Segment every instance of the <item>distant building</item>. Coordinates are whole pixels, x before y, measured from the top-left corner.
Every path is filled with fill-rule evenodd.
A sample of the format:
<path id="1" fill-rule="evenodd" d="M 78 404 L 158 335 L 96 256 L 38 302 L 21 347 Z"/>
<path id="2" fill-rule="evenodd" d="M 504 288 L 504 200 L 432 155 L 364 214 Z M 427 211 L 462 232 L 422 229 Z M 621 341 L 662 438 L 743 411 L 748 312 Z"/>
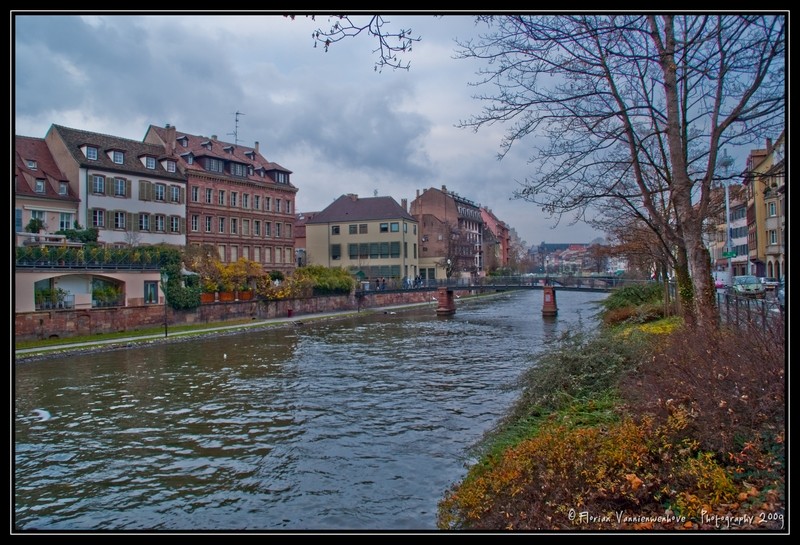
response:
<path id="1" fill-rule="evenodd" d="M 84 227 L 96 227 L 99 233 L 98 242 L 119 246 L 132 246 L 162 243 L 183 246 L 186 242 L 186 180 L 177 167 L 176 160 L 165 153 L 163 147 L 124 138 L 55 125 L 51 125 L 45 139 L 57 165 L 69 181 L 70 189 L 80 199 L 77 221 Z"/>
<path id="2" fill-rule="evenodd" d="M 447 190 L 445 185 L 441 189 L 431 188 L 418 192 L 411 204 L 410 212 L 420 224 L 420 272 L 423 279 L 430 280 L 447 278 L 449 259 L 451 274 L 459 276 L 481 276 L 485 273 L 483 258 L 483 242 L 484 224 L 480 206 L 473 202 Z"/>
<path id="3" fill-rule="evenodd" d="M 266 159 L 260 154 L 258 141 L 253 147 L 219 141 L 215 135 L 207 137 L 178 132 L 175 126 L 160 127 L 151 125 L 145 136 L 145 142 L 160 146 L 162 154 L 178 164 L 179 170 L 187 178 L 187 243 L 197 245 L 209 244 L 215 247 L 222 262 L 236 262 L 240 257 L 260 263 L 265 269 L 290 273 L 295 268 L 294 232 L 296 187 L 290 182 L 291 171 Z"/>
<path id="4" fill-rule="evenodd" d="M 509 268 L 511 262 L 510 256 L 511 248 L 511 236 L 509 228 L 506 223 L 496 217 L 494 213 L 488 208 L 481 207 L 481 218 L 484 224 L 483 247 L 484 267 L 488 273 L 497 269 Z"/>
<path id="5" fill-rule="evenodd" d="M 378 197 L 360 198 L 353 193 L 340 197 L 327 207 L 306 220 L 306 256 L 309 265 L 321 265 L 329 267 L 342 267 L 366 281 L 373 282 L 377 279 L 385 279 L 393 287 L 400 287 L 400 282 L 403 278 L 412 279 L 418 275 L 418 222 L 408 212 L 391 197 Z"/>

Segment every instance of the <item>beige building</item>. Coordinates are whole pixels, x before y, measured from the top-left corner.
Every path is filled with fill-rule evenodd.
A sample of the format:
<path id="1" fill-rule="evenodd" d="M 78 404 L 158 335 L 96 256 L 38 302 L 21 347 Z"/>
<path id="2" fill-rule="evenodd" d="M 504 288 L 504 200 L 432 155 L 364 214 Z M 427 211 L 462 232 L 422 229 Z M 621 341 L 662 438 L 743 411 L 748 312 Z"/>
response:
<path id="1" fill-rule="evenodd" d="M 387 289 L 403 287 L 403 279 L 414 279 L 418 274 L 418 225 L 415 219 L 391 197 L 360 198 L 352 193 L 340 197 L 329 206 L 306 221 L 306 258 L 308 264 L 344 268 L 365 281 L 369 281 L 373 290 L 377 280 L 385 279 Z"/>

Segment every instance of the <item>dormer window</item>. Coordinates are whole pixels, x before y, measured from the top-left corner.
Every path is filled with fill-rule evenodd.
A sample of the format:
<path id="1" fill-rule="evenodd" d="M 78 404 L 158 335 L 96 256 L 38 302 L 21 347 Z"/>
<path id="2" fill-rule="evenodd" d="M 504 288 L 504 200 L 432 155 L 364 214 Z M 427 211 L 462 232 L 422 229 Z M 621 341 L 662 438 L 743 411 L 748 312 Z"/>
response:
<path id="1" fill-rule="evenodd" d="M 248 175 L 251 176 L 254 174 L 254 170 L 252 166 L 248 166 Z"/>
<path id="2" fill-rule="evenodd" d="M 223 168 L 224 166 L 223 161 L 209 157 L 205 157 L 205 166 L 206 170 L 214 172 L 224 172 Z"/>
<path id="3" fill-rule="evenodd" d="M 36 179 L 35 182 L 35 192 L 38 193 L 45 193 L 45 180 L 43 179 Z"/>
<path id="4" fill-rule="evenodd" d="M 156 168 L 156 161 L 154 157 L 149 157 L 149 156 L 145 158 L 145 165 L 147 169 L 151 169 L 152 170 Z"/>
<path id="5" fill-rule="evenodd" d="M 232 154 L 234 149 L 233 146 L 227 146 L 223 148 L 224 151 Z"/>
<path id="6" fill-rule="evenodd" d="M 183 148 L 188 147 L 188 137 L 184 136 L 182 136 L 178 138 L 177 141 Z"/>
<path id="7" fill-rule="evenodd" d="M 246 155 L 249 159 L 254 160 L 255 158 L 255 152 L 251 150 L 250 150 L 246 152 L 245 153 L 245 157 Z"/>
<path id="8" fill-rule="evenodd" d="M 167 171 L 172 173 L 176 172 L 176 165 L 175 161 L 169 160 L 168 159 L 165 163 L 165 167 Z"/>
<path id="9" fill-rule="evenodd" d="M 37 165 L 37 161 L 28 159 L 30 160 L 27 160 L 27 168 L 31 170 L 37 170 L 38 166 Z"/>
<path id="10" fill-rule="evenodd" d="M 91 146 L 87 146 L 86 149 L 86 155 L 87 159 L 92 160 L 97 160 L 98 156 L 98 149 L 95 147 Z"/>
<path id="11" fill-rule="evenodd" d="M 212 142 L 210 141 L 205 141 L 201 143 L 201 146 L 209 150 L 213 149 L 212 148 Z"/>
<path id="12" fill-rule="evenodd" d="M 60 182 L 59 185 L 59 195 L 65 196 L 69 194 L 68 187 L 68 182 Z"/>
<path id="13" fill-rule="evenodd" d="M 112 159 L 115 164 L 123 164 L 124 162 L 124 153 L 121 151 L 114 150 L 112 153 Z"/>
<path id="14" fill-rule="evenodd" d="M 194 161 L 194 157 L 191 154 L 186 157 L 187 164 L 192 165 Z"/>
<path id="15" fill-rule="evenodd" d="M 245 177 L 247 173 L 246 165 L 239 163 L 231 163 L 231 174 L 238 176 Z"/>
<path id="16" fill-rule="evenodd" d="M 288 173 L 279 171 L 275 171 L 273 174 L 275 181 L 280 184 L 288 184 L 289 180 L 289 178 Z"/>

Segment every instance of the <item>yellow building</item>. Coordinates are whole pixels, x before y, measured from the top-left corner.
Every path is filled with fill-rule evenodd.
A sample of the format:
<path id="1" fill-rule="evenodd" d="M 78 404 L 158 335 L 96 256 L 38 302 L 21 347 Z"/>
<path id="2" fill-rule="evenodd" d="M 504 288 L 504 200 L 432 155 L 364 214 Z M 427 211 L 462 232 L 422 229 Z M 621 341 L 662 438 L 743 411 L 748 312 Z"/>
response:
<path id="1" fill-rule="evenodd" d="M 308 264 L 344 268 L 369 283 L 369 289 L 380 287 L 392 289 L 408 286 L 403 280 L 412 281 L 418 274 L 418 223 L 407 211 L 405 207 L 400 205 L 391 197 L 360 198 L 353 193 L 340 197 L 329 206 L 309 219 L 306 224 L 306 255 Z"/>
<path id="2" fill-rule="evenodd" d="M 783 173 L 784 134 L 782 133 L 774 145 L 769 138 L 765 149 L 752 150 L 748 158 L 743 184 L 746 188 L 747 206 L 749 273 L 760 277 L 765 276 L 782 277 L 785 272 L 783 268 L 783 253 L 780 249 L 783 244 L 782 222 L 778 220 L 781 214 L 785 214 L 784 206 L 783 189 L 785 177 Z"/>

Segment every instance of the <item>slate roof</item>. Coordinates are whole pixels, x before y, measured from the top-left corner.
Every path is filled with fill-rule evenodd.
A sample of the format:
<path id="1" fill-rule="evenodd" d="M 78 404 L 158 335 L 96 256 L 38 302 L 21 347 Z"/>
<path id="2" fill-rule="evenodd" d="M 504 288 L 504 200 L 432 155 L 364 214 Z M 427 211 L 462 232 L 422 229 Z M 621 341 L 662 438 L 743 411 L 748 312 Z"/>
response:
<path id="1" fill-rule="evenodd" d="M 15 195 L 55 199 L 70 202 L 79 202 L 78 196 L 69 187 L 67 195 L 60 195 L 59 191 L 61 182 L 68 183 L 68 179 L 59 169 L 44 139 L 24 136 L 15 136 L 14 144 L 15 148 L 14 171 L 16 180 Z M 45 179 L 45 193 L 35 192 L 35 179 Z M 28 168 L 28 159 L 36 162 L 36 170 Z"/>
<path id="2" fill-rule="evenodd" d="M 176 172 L 170 172 L 165 169 L 159 160 L 166 158 L 165 149 L 161 146 L 115 136 L 75 129 L 58 125 L 54 125 L 50 128 L 59 134 L 72 156 L 80 166 L 124 173 L 135 173 L 142 176 L 164 178 L 179 181 L 185 181 L 185 177 L 176 167 Z M 86 157 L 81 149 L 84 144 L 98 148 L 98 160 L 90 160 Z M 108 156 L 107 151 L 116 150 L 124 152 L 124 160 L 122 164 L 117 164 Z M 150 156 L 156 158 L 156 169 L 148 169 L 141 161 L 141 156 Z"/>
<path id="3" fill-rule="evenodd" d="M 330 205 L 307 221 L 309 225 L 313 224 L 342 223 L 358 221 L 374 221 L 378 220 L 403 219 L 416 223 L 416 219 L 403 209 L 393 198 L 388 196 L 360 198 L 354 195 L 342 195 Z"/>

